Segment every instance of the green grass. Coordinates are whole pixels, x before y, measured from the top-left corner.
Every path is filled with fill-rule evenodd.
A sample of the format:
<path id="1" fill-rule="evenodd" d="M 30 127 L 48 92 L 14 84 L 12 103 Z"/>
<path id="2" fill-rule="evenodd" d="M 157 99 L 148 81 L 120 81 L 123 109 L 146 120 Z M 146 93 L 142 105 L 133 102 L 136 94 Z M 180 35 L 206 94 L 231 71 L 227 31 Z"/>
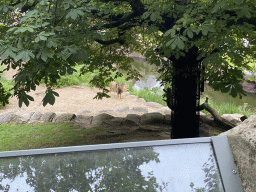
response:
<path id="1" fill-rule="evenodd" d="M 84 141 L 81 138 L 86 134 L 93 134 L 98 130 L 94 129 L 77 129 L 80 127 L 77 125 L 73 125 L 73 123 L 61 123 L 63 124 L 48 122 L 42 124 L 38 123 L 31 125 L 26 124 L 22 125 L 0 125 L 0 151 L 8 151 L 17 150 L 32 149 L 43 148 L 56 147 L 71 146 L 84 145 Z"/>
<path id="2" fill-rule="evenodd" d="M 39 124 L 29 125 L 28 124 L 22 125 L 0 125 L 0 151 L 9 151 L 16 150 L 31 149 L 53 147 L 73 146 L 80 145 L 84 145 L 85 141 L 82 139 L 85 134 L 94 134 L 96 130 L 94 129 L 78 129 L 78 126 L 68 123 L 59 124 L 53 123 L 42 123 L 44 124 L 37 123 Z M 125 81 L 126 74 L 124 76 L 116 79 L 115 82 L 123 82 L 129 84 L 129 88 L 128 90 L 132 95 L 136 95 L 140 98 L 144 98 L 148 102 L 154 102 L 162 104 L 163 106 L 167 106 L 165 102 L 162 99 L 163 90 L 156 88 L 152 91 L 144 89 L 139 91 L 133 90 L 132 85 Z M 75 66 L 78 72 L 71 75 L 67 75 L 61 78 L 58 83 L 59 87 L 63 87 L 73 85 L 83 85 L 92 87 L 89 82 L 94 75 L 90 73 L 78 78 L 80 66 Z M 246 103 L 244 106 L 236 106 L 231 103 L 225 103 L 220 106 L 209 100 L 210 106 L 216 110 L 220 114 L 218 115 L 237 113 L 245 115 L 249 117 L 255 113 L 247 109 Z M 14 85 L 14 82 L 10 80 L 6 80 L 4 77 L 0 79 L 6 90 Z M 209 114 L 206 110 L 201 111 L 206 114 Z M 202 98 L 200 103 L 204 102 L 205 98 Z M 0 70 L 3 70 L 3 66 L 1 66 Z M 112 74 L 114 78 L 114 73 L 112 73 Z"/>

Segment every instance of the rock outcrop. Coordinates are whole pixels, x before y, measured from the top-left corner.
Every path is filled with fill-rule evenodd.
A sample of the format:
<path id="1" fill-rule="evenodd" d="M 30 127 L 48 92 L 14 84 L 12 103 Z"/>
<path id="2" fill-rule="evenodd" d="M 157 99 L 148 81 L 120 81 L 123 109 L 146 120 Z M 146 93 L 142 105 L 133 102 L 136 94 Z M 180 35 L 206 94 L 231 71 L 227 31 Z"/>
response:
<path id="1" fill-rule="evenodd" d="M 228 140 L 234 159 L 236 165 L 238 169 L 239 177 L 240 177 L 242 181 L 242 185 L 245 192 L 252 192 L 256 190 L 256 115 L 252 115 L 247 119 L 236 127 L 220 134 L 220 135 L 217 136 L 227 136 Z"/>

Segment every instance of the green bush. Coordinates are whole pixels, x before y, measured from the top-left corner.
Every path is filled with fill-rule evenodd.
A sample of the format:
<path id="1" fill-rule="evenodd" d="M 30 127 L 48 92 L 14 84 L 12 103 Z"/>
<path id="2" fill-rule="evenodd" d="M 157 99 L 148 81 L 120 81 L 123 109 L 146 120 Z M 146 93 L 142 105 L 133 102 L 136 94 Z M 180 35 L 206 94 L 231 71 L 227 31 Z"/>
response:
<path id="1" fill-rule="evenodd" d="M 0 81 L 0 106 L 6 106 L 4 105 L 9 104 L 9 100 L 12 95 L 13 91 L 10 91 L 11 87 L 6 81 L 2 81 L 1 83 Z"/>

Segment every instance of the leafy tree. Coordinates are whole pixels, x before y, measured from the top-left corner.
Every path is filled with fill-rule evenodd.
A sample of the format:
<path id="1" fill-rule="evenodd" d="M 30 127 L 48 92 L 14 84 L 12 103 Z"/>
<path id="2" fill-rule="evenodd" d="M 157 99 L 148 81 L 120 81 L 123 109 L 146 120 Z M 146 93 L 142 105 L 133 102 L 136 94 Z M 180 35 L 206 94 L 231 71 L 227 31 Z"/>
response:
<path id="1" fill-rule="evenodd" d="M 43 79 L 47 86 L 46 94 L 43 100 L 44 107 L 47 103 L 53 105 L 55 101 L 54 95 L 59 96 L 52 88 L 61 75 L 71 74 L 75 71 L 72 67 L 77 63 L 83 65 L 80 75 L 100 69 L 100 74 L 94 77 L 91 83 L 103 89 L 103 93 L 97 93 L 96 98 L 109 97 L 105 85 L 114 79 L 109 76 L 111 71 L 115 71 L 119 68 L 128 71 L 128 79 L 137 78 L 141 75 L 135 70 L 131 70 L 131 59 L 124 56 L 123 52 L 138 52 L 146 56 L 149 62 L 159 67 L 160 79 L 165 85 L 165 94 L 167 105 L 172 111 L 172 133 L 171 138 L 182 138 L 199 137 L 199 110 L 208 109 L 220 123 L 226 124 L 230 129 L 233 125 L 223 121 L 209 105 L 205 103 L 199 106 L 200 93 L 203 89 L 203 81 L 208 80 L 215 90 L 226 92 L 231 91 L 232 97 L 246 95 L 239 82 L 243 77 L 241 67 L 250 68 L 244 60 L 245 55 L 255 59 L 255 48 L 246 48 L 241 43 L 241 39 L 246 36 L 252 45 L 255 45 L 254 34 L 256 21 L 255 16 L 256 0 L 226 0 L 222 1 L 214 0 L 181 0 L 177 1 L 167 0 L 95 0 L 91 1 L 83 0 L 53 0 L 49 1 L 43 0 L 14 0 L 10 1 L 1 1 L 0 9 L 4 13 L 0 18 L 5 25 L 5 31 L 1 33 L 1 41 L 0 56 L 9 71 L 9 63 L 13 61 L 13 68 L 19 67 L 20 71 L 15 79 L 14 93 L 19 99 L 19 107 L 23 102 L 27 105 L 34 99 L 24 92 L 35 88 Z M 15 19 L 11 14 L 17 7 L 22 13 L 27 12 L 24 16 L 18 14 Z M 225 58 L 229 58 L 234 67 L 231 68 Z M 10 25 L 16 20 L 21 21 L 16 25 Z M 113 63 L 117 63 L 117 67 L 112 67 Z M 123 75 L 117 72 L 116 77 Z M 183 120 L 189 117 L 189 122 Z M 168 58 L 166 62 L 163 57 Z"/>

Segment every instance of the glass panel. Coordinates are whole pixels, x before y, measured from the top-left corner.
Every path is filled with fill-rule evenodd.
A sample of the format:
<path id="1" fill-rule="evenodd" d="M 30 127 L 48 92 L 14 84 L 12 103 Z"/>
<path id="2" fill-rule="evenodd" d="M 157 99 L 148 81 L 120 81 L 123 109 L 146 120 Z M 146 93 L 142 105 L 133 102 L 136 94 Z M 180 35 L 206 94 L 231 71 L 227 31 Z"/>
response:
<path id="1" fill-rule="evenodd" d="M 55 154 L 4 158 L 0 159 L 0 190 L 13 191 L 67 191 L 71 192 L 84 191 L 92 192 L 103 191 L 119 192 L 124 191 L 132 191 L 136 192 L 149 191 L 167 191 L 169 192 L 192 191 L 192 186 L 196 189 L 203 189 L 206 191 L 213 191 L 224 192 L 221 182 L 219 172 L 216 166 L 216 161 L 213 152 L 212 147 L 210 143 L 199 143 L 197 144 L 190 144 L 170 145 L 151 147 L 142 147 L 95 151 Z"/>

